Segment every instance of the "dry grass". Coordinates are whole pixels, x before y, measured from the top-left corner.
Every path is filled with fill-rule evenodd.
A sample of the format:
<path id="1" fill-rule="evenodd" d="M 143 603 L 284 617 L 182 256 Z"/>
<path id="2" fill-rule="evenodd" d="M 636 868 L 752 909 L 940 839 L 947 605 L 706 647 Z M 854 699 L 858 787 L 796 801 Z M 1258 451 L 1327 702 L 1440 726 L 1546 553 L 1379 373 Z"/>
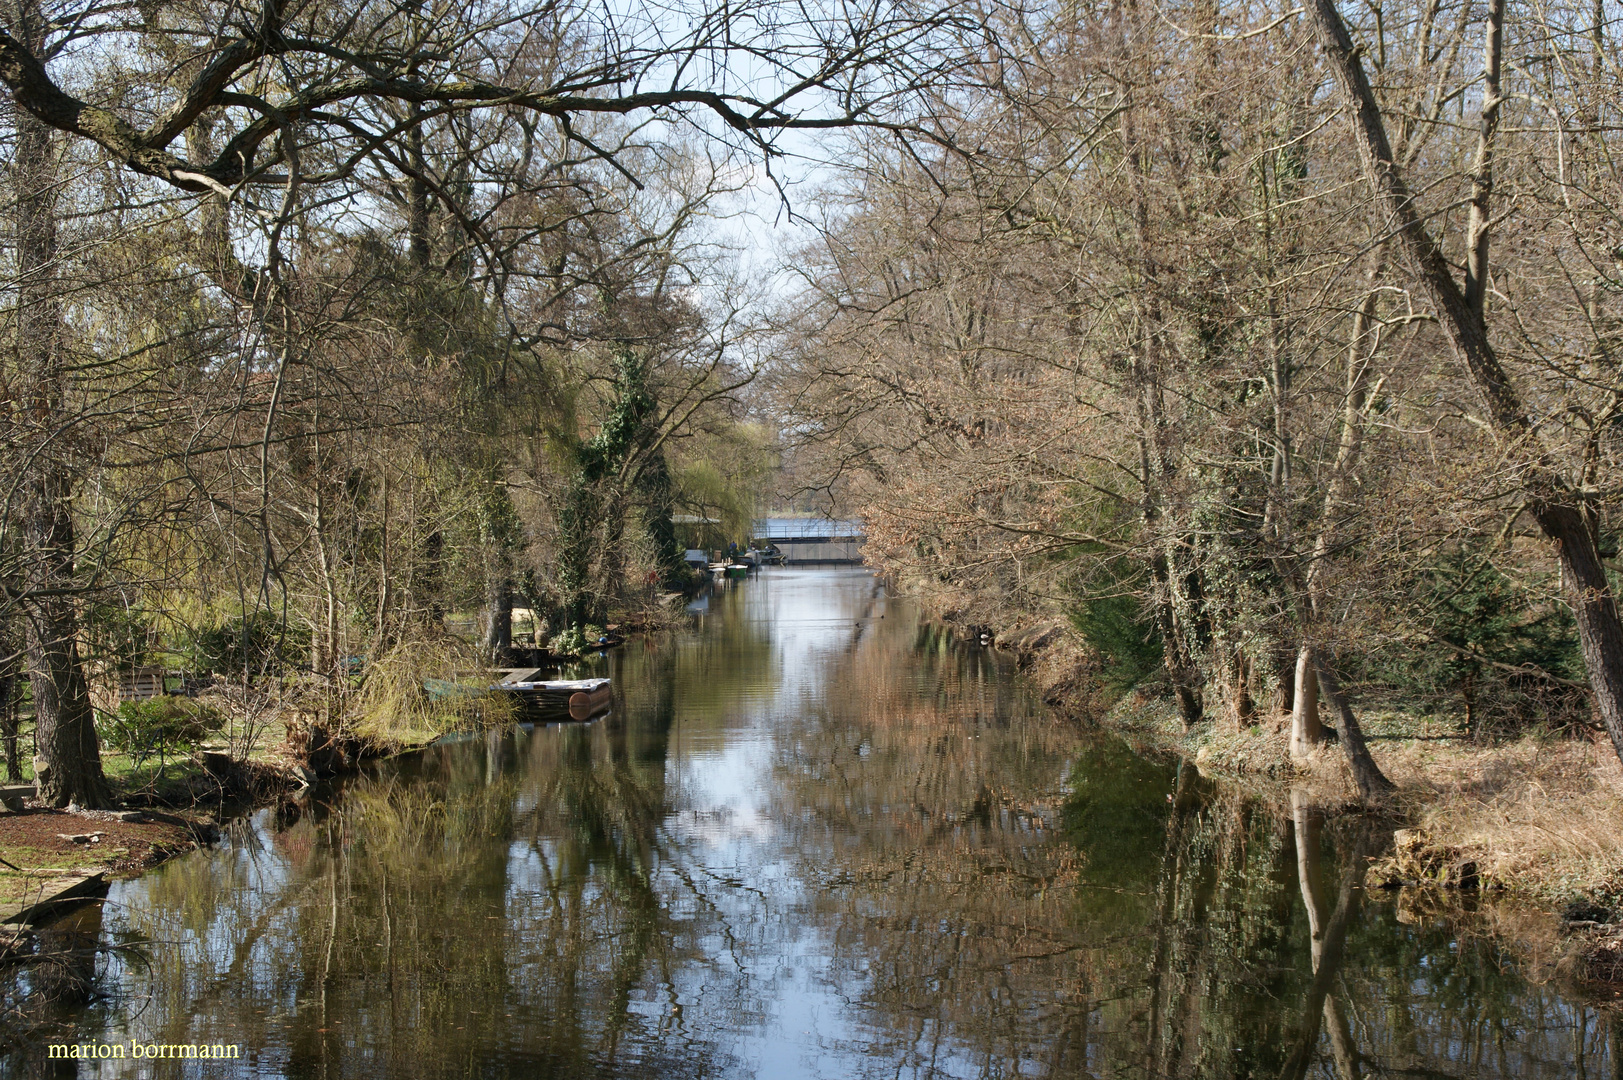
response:
<path id="1" fill-rule="evenodd" d="M 1587 897 L 1623 906 L 1623 767 L 1604 735 L 1591 739 L 1534 734 L 1515 741 L 1485 746 L 1454 735 L 1446 723 L 1389 715 L 1372 715 L 1367 721 L 1372 756 L 1398 789 L 1391 806 L 1394 816 L 1411 826 L 1421 847 L 1439 862 L 1473 861 L 1483 884 L 1507 889 L 1547 905 Z M 1312 801 L 1327 806 L 1356 804 L 1356 789 L 1342 749 L 1333 743 L 1320 748 L 1307 763 L 1293 763 L 1288 756 L 1289 718 L 1271 718 L 1245 729 L 1204 725 L 1184 734 L 1164 701 L 1137 699 L 1131 694 L 1108 713 L 1104 724 L 1127 735 L 1192 756 L 1203 771 L 1222 777 L 1244 776 L 1248 788 L 1306 789 Z"/>
<path id="2" fill-rule="evenodd" d="M 1392 802 L 1395 816 L 1411 824 L 1437 862 L 1471 860 L 1484 884 L 1508 889 L 1549 904 L 1589 895 L 1612 903 L 1623 900 L 1623 768 L 1608 742 L 1538 736 L 1486 747 L 1465 740 L 1432 737 L 1384 739 L 1371 743 L 1373 757 L 1398 790 Z M 1356 803 L 1356 789 L 1342 750 L 1334 744 L 1320 748 L 1308 763 L 1292 764 L 1287 756 L 1288 722 L 1274 720 L 1243 732 L 1197 736 L 1196 760 L 1204 770 L 1269 777 L 1296 788 L 1306 787 L 1314 801 L 1327 805 Z"/>
<path id="3" fill-rule="evenodd" d="M 373 662 L 344 719 L 349 734 L 382 744 L 426 742 L 448 731 L 504 724 L 512 721 L 512 705 L 505 697 L 480 691 L 490 678 L 459 679 L 459 673 L 479 669 L 475 652 L 454 636 L 406 639 Z M 424 686 L 432 682 L 441 692 L 432 695 Z"/>
<path id="4" fill-rule="evenodd" d="M 1529 738 L 1493 747 L 1440 747 L 1430 744 L 1396 744 L 1380 757 L 1381 765 L 1399 786 L 1399 806 L 1424 834 L 1430 845 L 1475 859 L 1483 879 L 1542 900 L 1558 902 L 1586 894 L 1612 901 L 1623 898 L 1623 768 L 1609 744 L 1582 740 Z"/>

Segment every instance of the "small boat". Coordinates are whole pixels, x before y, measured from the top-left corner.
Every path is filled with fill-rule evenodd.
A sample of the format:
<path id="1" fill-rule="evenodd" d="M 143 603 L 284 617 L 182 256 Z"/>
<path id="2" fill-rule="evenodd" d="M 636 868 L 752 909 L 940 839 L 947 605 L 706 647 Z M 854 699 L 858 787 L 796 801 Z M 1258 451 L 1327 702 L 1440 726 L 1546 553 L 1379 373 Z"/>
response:
<path id="1" fill-rule="evenodd" d="M 608 710 L 612 701 L 611 681 L 606 678 L 580 680 L 538 681 L 505 680 L 490 687 L 495 691 L 510 693 L 517 699 L 524 719 L 560 719 L 564 714 L 575 720 L 584 720 Z"/>
<path id="2" fill-rule="evenodd" d="M 750 565 L 743 563 L 733 563 L 727 565 L 724 569 L 725 578 L 743 578 L 747 577 L 751 569 Z"/>

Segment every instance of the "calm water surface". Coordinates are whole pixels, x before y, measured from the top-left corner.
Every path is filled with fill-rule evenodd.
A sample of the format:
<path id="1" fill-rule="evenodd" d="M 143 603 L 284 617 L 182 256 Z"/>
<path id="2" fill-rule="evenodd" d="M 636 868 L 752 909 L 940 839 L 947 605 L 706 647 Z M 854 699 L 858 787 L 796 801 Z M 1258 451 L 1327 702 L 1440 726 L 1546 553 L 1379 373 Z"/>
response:
<path id="1" fill-rule="evenodd" d="M 1055 722 L 994 654 L 955 644 L 859 571 L 773 570 L 717 593 L 684 631 L 628 646 L 602 663 L 617 687 L 613 716 L 593 723 L 491 733 L 437 746 L 419 760 L 352 781 L 340 792 L 240 821 L 222 844 L 115 887 L 99 918 L 104 941 L 146 943 L 101 960 L 100 998 L 74 1020 L 82 1042 L 241 1045 L 238 1063 L 83 1063 L 78 1076 L 923 1078 L 928 1077 L 1614 1077 L 1613 1026 L 1598 1013 L 1520 979 L 1507 956 L 1354 887 L 1371 842 L 1356 823 L 1323 824 L 1305 811 L 1251 804 L 1180 769 Z M 32 1046 L 0 1063 L 0 1076 L 75 1075 Z"/>

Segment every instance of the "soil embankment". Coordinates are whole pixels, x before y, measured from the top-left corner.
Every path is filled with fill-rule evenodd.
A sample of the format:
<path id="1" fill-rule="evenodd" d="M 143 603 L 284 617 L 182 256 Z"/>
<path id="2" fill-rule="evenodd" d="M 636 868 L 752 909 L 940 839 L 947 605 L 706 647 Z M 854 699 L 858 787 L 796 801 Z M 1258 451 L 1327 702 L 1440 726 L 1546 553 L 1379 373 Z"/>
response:
<path id="1" fill-rule="evenodd" d="M 91 881 L 117 875 L 139 873 L 209 840 L 215 827 L 204 819 L 151 811 L 98 812 L 28 808 L 20 812 L 0 814 L 0 852 L 4 853 L 0 869 L 0 924 L 38 922 L 85 895 Z"/>

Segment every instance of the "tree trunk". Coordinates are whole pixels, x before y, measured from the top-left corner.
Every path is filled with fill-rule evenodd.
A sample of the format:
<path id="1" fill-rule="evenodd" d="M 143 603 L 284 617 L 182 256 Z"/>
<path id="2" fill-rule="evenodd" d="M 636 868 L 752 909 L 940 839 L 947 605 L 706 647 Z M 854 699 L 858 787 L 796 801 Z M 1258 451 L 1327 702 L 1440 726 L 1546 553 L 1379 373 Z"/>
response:
<path id="1" fill-rule="evenodd" d="M 1467 258 L 1464 291 L 1465 304 L 1479 323 L 1484 322 L 1489 263 L 1492 179 L 1495 144 L 1501 101 L 1500 87 L 1505 0 L 1488 0 L 1485 25 L 1483 93 L 1479 119 L 1479 134 L 1467 231 Z"/>
<path id="2" fill-rule="evenodd" d="M 22 670 L 22 644 L 13 637 L 10 620 L 0 620 L 0 740 L 3 740 L 7 779 L 14 783 L 23 782 L 19 747 L 20 721 L 16 698 L 18 678 Z"/>
<path id="3" fill-rule="evenodd" d="M 341 674 L 339 618 L 340 601 L 333 571 L 334 560 L 329 539 L 329 524 L 323 478 L 318 475 L 314 481 L 315 510 L 313 528 L 322 592 L 323 613 L 320 627 L 312 626 L 311 643 L 311 669 L 313 674 L 330 680 Z M 318 461 L 320 452 L 318 441 L 316 451 Z"/>
<path id="4" fill-rule="evenodd" d="M 1165 339 L 1156 254 L 1151 233 L 1151 212 L 1146 187 L 1149 171 L 1146 146 L 1137 133 L 1134 106 L 1121 110 L 1119 135 L 1131 165 L 1135 256 L 1139 276 L 1138 299 L 1142 306 L 1139 347 L 1133 351 L 1130 370 L 1137 417 L 1141 495 L 1140 516 L 1150 532 L 1166 529 L 1164 497 L 1177 465 L 1173 445 L 1175 427 L 1166 410 L 1164 372 L 1169 344 Z M 1176 565 L 1174 544 L 1167 544 L 1149 560 L 1155 591 L 1153 604 L 1163 644 L 1164 663 L 1185 728 L 1192 727 L 1205 717 L 1200 674 L 1190 647 L 1190 634 L 1177 605 L 1177 586 L 1182 568 Z M 1132 38 L 1138 41 L 1139 12 L 1135 4 L 1129 11 Z"/>
<path id="5" fill-rule="evenodd" d="M 1295 665 L 1296 653 L 1283 646 L 1275 646 L 1269 654 L 1272 671 L 1271 680 L 1274 687 L 1271 704 L 1272 715 L 1277 716 L 1294 713 L 1296 690 Z"/>
<path id="6" fill-rule="evenodd" d="M 412 613 L 416 621 L 424 626 L 439 630 L 443 628 L 444 612 L 443 600 L 444 566 L 444 534 L 432 519 L 425 518 L 418 523 L 423 532 L 420 547 L 413 562 L 411 579 Z"/>
<path id="7" fill-rule="evenodd" d="M 1299 652 L 1295 672 L 1290 750 L 1293 760 L 1303 760 L 1311 754 L 1314 748 L 1325 740 L 1318 707 L 1319 686 L 1310 648 L 1303 646 Z"/>
<path id="8" fill-rule="evenodd" d="M 33 596 L 27 611 L 27 650 L 33 696 L 38 754 L 45 767 L 37 777 L 39 797 L 53 807 L 75 804 L 83 808 L 105 808 L 112 802 L 99 755 L 99 745 L 79 656 L 77 616 L 71 594 Z M 72 580 L 74 533 L 69 502 L 70 490 L 65 471 L 51 463 L 36 466 L 36 475 L 29 479 L 24 515 L 24 529 L 32 549 L 29 588 L 36 593 L 68 586 Z"/>
<path id="9" fill-rule="evenodd" d="M 590 547 L 598 508 L 596 486 L 583 468 L 573 476 L 557 515 L 558 523 L 556 578 L 561 605 L 564 631 L 580 629 L 586 623 L 590 565 Z"/>
<path id="10" fill-rule="evenodd" d="M 72 509 L 71 439 L 64 438 L 62 428 L 72 421 L 67 414 L 65 377 L 61 363 L 62 301 L 56 280 L 57 236 L 54 214 L 58 179 L 51 131 L 31 116 L 18 111 L 14 174 L 19 283 L 16 343 L 22 386 L 19 404 L 26 413 L 25 428 L 39 447 L 21 480 L 20 530 L 27 558 L 25 611 L 28 662 L 34 701 L 37 746 L 43 769 L 37 776 L 40 797 L 52 806 L 106 807 L 111 801 L 102 766 L 87 688 L 80 663 L 74 589 L 75 537 Z M 37 0 L 17 4 L 15 25 L 25 45 L 42 55 L 46 23 Z"/>
<path id="11" fill-rule="evenodd" d="M 1346 386 L 1339 445 L 1324 498 L 1319 529 L 1305 577 L 1306 607 L 1309 618 L 1316 623 L 1324 614 L 1327 601 L 1324 584 L 1325 566 L 1339 545 L 1342 507 L 1349 501 L 1353 470 L 1360 461 L 1369 392 L 1370 349 L 1366 351 L 1365 339 L 1376 316 L 1377 287 L 1384 264 L 1384 250 L 1379 247 L 1370 253 L 1364 300 L 1354 314 L 1346 360 Z M 1299 761 L 1327 737 L 1320 721 L 1318 683 L 1309 648 L 1305 644 L 1298 655 L 1290 755 Z"/>
<path id="12" fill-rule="evenodd" d="M 1623 627 L 1598 549 L 1584 512 L 1574 505 L 1544 505 L 1533 510 L 1545 534 L 1556 541 L 1565 590 L 1577 621 L 1581 647 L 1595 701 L 1617 754 L 1623 760 Z"/>
<path id="13" fill-rule="evenodd" d="M 418 270 L 427 270 L 431 256 L 429 231 L 430 219 L 429 190 L 425 179 L 426 165 L 423 142 L 421 104 L 415 102 L 410 105 L 410 125 L 407 135 L 407 155 L 411 173 L 408 179 L 408 232 L 410 261 Z"/>
<path id="14" fill-rule="evenodd" d="M 392 592 L 392 569 L 390 553 L 390 474 L 386 461 L 381 470 L 381 508 L 379 528 L 379 556 L 378 589 L 374 631 L 368 663 L 374 663 L 394 643 L 390 628 Z"/>
<path id="15" fill-rule="evenodd" d="M 1465 712 L 1465 726 L 1467 731 L 1474 739 L 1477 735 L 1476 724 L 1476 671 L 1468 671 L 1465 677 L 1462 688 L 1462 695 Z"/>
<path id="16" fill-rule="evenodd" d="M 1370 804 L 1396 787 L 1385 777 L 1369 753 L 1360 725 L 1341 688 L 1339 682 L 1324 653 L 1317 649 L 1308 649 L 1317 673 L 1320 690 L 1336 709 L 1340 722 L 1339 739 L 1363 801 Z"/>
<path id="17" fill-rule="evenodd" d="M 500 560 L 500 566 L 487 567 L 486 582 L 486 600 L 482 649 L 493 662 L 501 663 L 512 650 L 512 625 L 513 593 L 511 577 L 505 570 L 505 560 Z"/>
<path id="18" fill-rule="evenodd" d="M 1234 647 L 1233 652 L 1231 673 L 1232 683 L 1232 704 L 1237 724 L 1242 728 L 1256 724 L 1256 710 L 1249 686 L 1251 666 L 1242 647 Z"/>
<path id="19" fill-rule="evenodd" d="M 1334 0 L 1314 0 L 1310 6 L 1319 41 L 1344 95 L 1353 107 L 1353 129 L 1367 181 L 1391 222 L 1437 311 L 1438 320 L 1483 399 L 1495 431 L 1512 442 L 1534 445 L 1535 429 L 1490 340 L 1482 310 L 1472 303 L 1486 282 L 1487 223 L 1473 221 L 1471 261 L 1473 296 L 1468 296 L 1453 278 L 1452 270 L 1425 225 L 1393 157 L 1380 109 Z M 1555 543 L 1567 597 L 1576 617 L 1581 646 L 1597 708 L 1618 756 L 1623 760 L 1623 624 L 1600 558 L 1588 511 L 1545 454 L 1540 454 L 1524 473 L 1530 509 L 1545 535 Z M 1497 113 L 1497 53 L 1502 41 L 1490 10 L 1484 69 L 1488 85 L 1485 90 L 1474 192 L 1491 184 L 1492 140 Z"/>
<path id="20" fill-rule="evenodd" d="M 1168 563 L 1164 556 L 1157 556 L 1152 561 L 1152 574 L 1156 588 L 1155 608 L 1158 626 L 1163 640 L 1164 664 L 1173 687 L 1183 725 L 1189 728 L 1200 722 L 1204 717 L 1203 700 L 1199 689 L 1198 671 L 1188 650 L 1187 637 L 1177 618 Z"/>

